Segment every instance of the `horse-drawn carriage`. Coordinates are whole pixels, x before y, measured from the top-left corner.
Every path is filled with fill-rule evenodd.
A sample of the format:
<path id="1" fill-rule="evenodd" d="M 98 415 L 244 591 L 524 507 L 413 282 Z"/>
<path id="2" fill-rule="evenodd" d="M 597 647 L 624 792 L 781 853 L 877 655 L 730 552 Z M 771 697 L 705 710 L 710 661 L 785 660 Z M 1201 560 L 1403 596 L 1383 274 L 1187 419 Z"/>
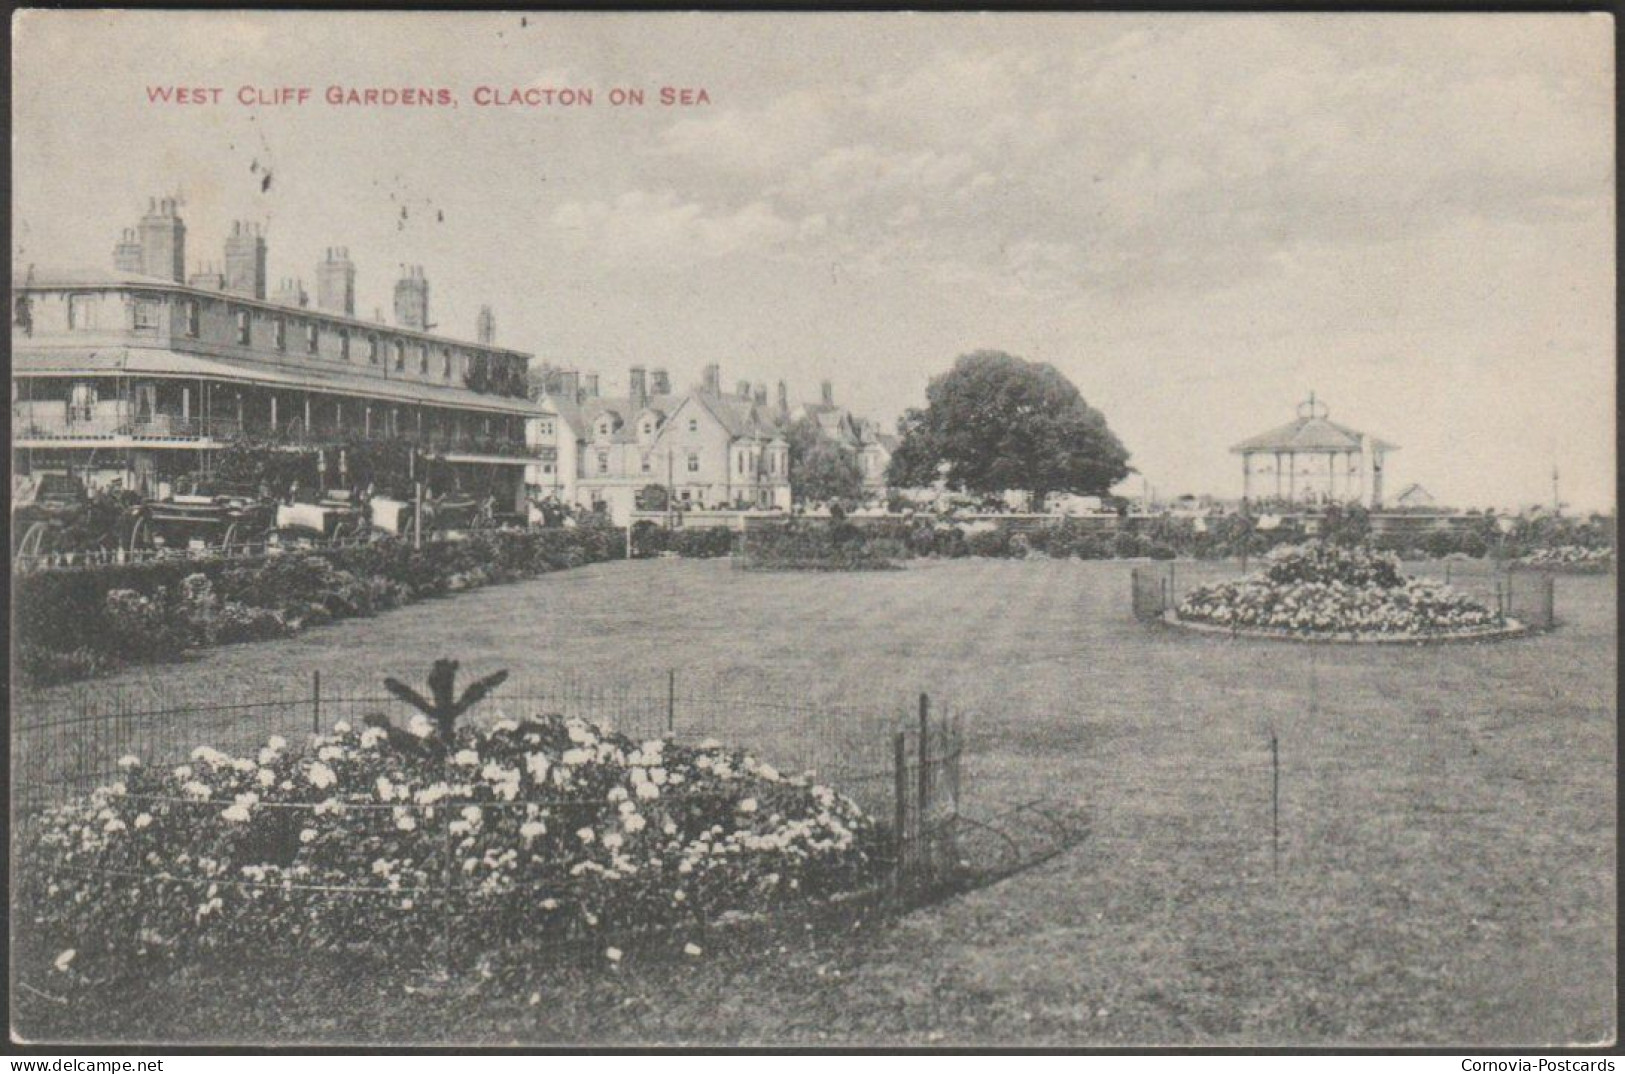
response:
<path id="1" fill-rule="evenodd" d="M 176 491 L 165 499 L 144 501 L 132 510 L 124 547 L 132 551 L 176 550 L 232 552 L 267 541 L 275 528 L 277 509 L 275 503 L 250 486 L 204 477 L 184 477 L 176 482 Z"/>
<path id="2" fill-rule="evenodd" d="M 47 474 L 14 476 L 11 520 L 12 552 L 20 567 L 38 564 L 53 556 L 112 551 L 119 547 L 125 506 L 116 494 L 91 495 L 82 481 L 69 474 Z"/>
<path id="3" fill-rule="evenodd" d="M 343 541 L 370 537 L 371 523 L 366 505 L 349 491 L 329 489 L 315 495 L 302 495 L 296 491 L 292 502 L 277 505 L 275 519 L 275 534 L 279 543 L 290 544 Z"/>

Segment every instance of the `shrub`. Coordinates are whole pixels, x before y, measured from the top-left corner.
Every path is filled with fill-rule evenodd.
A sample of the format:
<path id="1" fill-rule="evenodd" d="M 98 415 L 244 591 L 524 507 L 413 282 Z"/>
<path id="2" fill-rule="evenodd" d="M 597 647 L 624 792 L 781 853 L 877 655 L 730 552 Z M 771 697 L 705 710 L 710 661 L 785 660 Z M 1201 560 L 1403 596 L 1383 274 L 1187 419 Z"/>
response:
<path id="1" fill-rule="evenodd" d="M 978 530 L 969 534 L 966 540 L 968 554 L 979 557 L 1001 558 L 1011 554 L 1011 546 L 1009 536 L 1000 528 Z"/>
<path id="2" fill-rule="evenodd" d="M 332 620 L 368 615 L 415 600 L 621 556 L 625 532 L 601 523 L 587 523 L 572 529 L 477 532 L 460 541 L 429 543 L 419 550 L 403 539 L 384 539 L 353 547 L 273 554 L 252 560 L 173 560 L 41 572 L 13 577 L 14 628 L 27 647 L 19 650 L 18 667 L 28 683 L 42 685 L 105 670 L 126 662 L 172 658 L 187 648 L 274 637 Z"/>
<path id="3" fill-rule="evenodd" d="M 579 720 L 552 716 L 454 730 L 446 747 L 431 721 L 418 715 L 409 729 L 341 725 L 300 752 L 274 736 L 256 756 L 236 758 L 201 747 L 184 766 L 151 770 L 126 757 L 121 781 L 43 815 L 19 845 L 20 900 L 34 920 L 42 964 L 28 969 L 66 985 L 142 973 L 155 960 L 270 946 L 347 951 L 406 961 L 437 949 L 448 914 L 461 944 L 477 944 L 479 953 L 533 960 L 559 942 L 582 937 L 610 945 L 632 930 L 681 929 L 720 917 L 839 897 L 879 877 L 880 833 L 855 804 L 829 788 L 784 775 L 740 751 L 631 740 Z"/>

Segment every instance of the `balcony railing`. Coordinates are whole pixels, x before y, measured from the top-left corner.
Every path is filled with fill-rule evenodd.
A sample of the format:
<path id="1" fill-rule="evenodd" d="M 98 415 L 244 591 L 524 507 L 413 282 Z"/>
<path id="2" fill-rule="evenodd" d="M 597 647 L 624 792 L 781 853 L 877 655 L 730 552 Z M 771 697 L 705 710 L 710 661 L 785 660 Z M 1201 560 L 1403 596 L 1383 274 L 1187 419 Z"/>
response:
<path id="1" fill-rule="evenodd" d="M 431 452 L 477 454 L 523 459 L 546 459 L 555 456 L 556 448 L 497 437 L 472 434 L 455 435 L 429 431 L 418 437 L 414 430 L 392 436 L 385 429 L 335 428 L 330 425 L 307 427 L 298 418 L 275 429 L 230 417 L 188 417 L 166 412 L 149 413 L 132 419 L 126 409 L 107 404 L 70 410 L 64 402 L 20 403 L 13 407 L 13 439 L 42 440 L 128 439 L 153 442 L 178 441 L 227 441 L 245 437 L 277 444 L 324 446 L 356 441 L 417 443 Z"/>

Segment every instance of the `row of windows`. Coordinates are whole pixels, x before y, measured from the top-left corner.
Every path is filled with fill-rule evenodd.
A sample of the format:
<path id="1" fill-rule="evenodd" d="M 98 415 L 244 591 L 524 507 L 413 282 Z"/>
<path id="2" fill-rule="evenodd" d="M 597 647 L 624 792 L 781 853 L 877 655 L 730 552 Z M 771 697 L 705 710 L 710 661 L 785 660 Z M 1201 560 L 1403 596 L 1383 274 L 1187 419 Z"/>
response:
<path id="1" fill-rule="evenodd" d="M 598 451 L 596 455 L 596 472 L 600 475 L 606 475 L 609 471 L 609 451 Z M 698 452 L 688 452 L 686 460 L 687 470 L 691 473 L 697 473 L 700 469 L 700 456 Z M 641 458 L 641 473 L 652 473 L 653 466 L 652 455 L 644 454 Z"/>
<path id="2" fill-rule="evenodd" d="M 88 293 L 69 295 L 68 317 L 70 330 L 87 331 L 97 328 L 98 295 Z M 160 326 L 160 303 L 152 299 L 136 299 L 133 305 L 133 328 L 138 331 L 157 331 Z M 455 356 L 449 347 L 441 347 L 439 357 L 439 375 L 447 381 L 467 373 L 471 359 L 468 355 Z M 201 334 L 201 302 L 185 299 L 181 304 L 185 336 L 198 339 Z M 253 345 L 253 318 L 250 310 L 238 307 L 234 310 L 235 342 L 244 347 Z M 321 327 L 312 320 L 303 324 L 302 344 L 305 354 L 319 355 Z M 411 345 L 410 363 L 420 375 L 429 375 L 431 366 L 430 348 L 422 343 Z M 395 372 L 406 372 L 409 360 L 407 344 L 401 340 L 391 340 L 390 355 Z M 277 317 L 272 320 L 272 345 L 280 352 L 288 349 L 288 323 L 286 318 Z M 378 365 L 383 359 L 382 340 L 377 335 L 367 335 L 365 345 L 368 364 Z M 340 361 L 350 361 L 352 357 L 350 329 L 337 328 Z"/>

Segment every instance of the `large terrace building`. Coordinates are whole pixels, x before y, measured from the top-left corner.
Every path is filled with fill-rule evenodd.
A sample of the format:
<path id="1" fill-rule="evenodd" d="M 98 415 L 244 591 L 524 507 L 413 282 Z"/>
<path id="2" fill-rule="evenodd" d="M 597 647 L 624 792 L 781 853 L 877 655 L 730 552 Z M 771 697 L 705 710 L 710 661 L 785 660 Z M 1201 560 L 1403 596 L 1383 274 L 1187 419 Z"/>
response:
<path id="1" fill-rule="evenodd" d="M 252 224 L 234 223 L 219 265 L 206 265 L 184 278 L 186 230 L 173 201 L 154 200 L 137 228 L 124 230 L 109 271 L 21 272 L 14 293 L 12 341 L 12 433 L 14 472 L 73 472 L 98 487 L 114 482 L 148 492 L 179 474 L 208 469 L 213 454 L 240 440 L 295 447 L 393 439 L 413 443 L 439 460 L 439 472 L 464 491 L 491 492 L 517 509 L 523 505 L 525 468 L 555 449 L 526 443 L 526 424 L 539 410 L 525 397 L 528 354 L 495 345 L 492 315 L 482 309 L 475 342 L 431 332 L 428 282 L 421 267 L 405 267 L 394 289 L 395 324 L 355 316 L 355 267 L 344 248 L 329 248 L 317 269 L 314 307 L 298 280 L 287 279 L 268 297 L 266 240 Z"/>

